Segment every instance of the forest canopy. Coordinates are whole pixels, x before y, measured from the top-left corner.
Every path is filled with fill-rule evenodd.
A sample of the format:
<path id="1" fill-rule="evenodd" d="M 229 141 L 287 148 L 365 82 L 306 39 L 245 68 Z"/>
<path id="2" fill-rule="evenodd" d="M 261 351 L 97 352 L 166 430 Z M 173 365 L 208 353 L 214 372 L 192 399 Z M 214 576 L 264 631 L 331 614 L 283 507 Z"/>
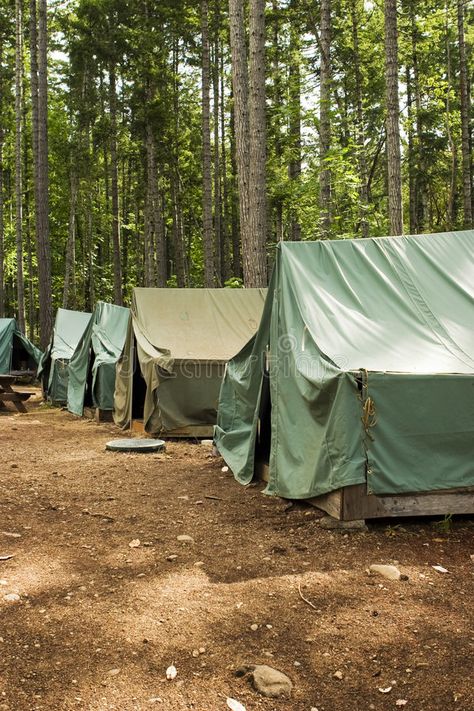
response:
<path id="1" fill-rule="evenodd" d="M 20 327 L 46 344 L 57 306 L 89 311 L 98 299 L 126 305 L 134 286 L 265 286 L 277 241 L 313 240 L 452 230 L 473 227 L 472 152 L 470 89 L 474 75 L 474 6 L 466 0 L 203 0 L 199 2 L 164 0 L 0 0 L 0 316 L 16 316 Z"/>

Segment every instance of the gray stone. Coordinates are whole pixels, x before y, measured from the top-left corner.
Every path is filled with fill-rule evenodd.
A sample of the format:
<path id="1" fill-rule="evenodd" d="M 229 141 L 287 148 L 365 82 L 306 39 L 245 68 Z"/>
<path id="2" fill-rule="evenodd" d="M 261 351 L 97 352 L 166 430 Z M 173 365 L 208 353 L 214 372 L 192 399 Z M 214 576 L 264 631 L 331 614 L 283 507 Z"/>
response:
<path id="1" fill-rule="evenodd" d="M 318 520 L 320 527 L 326 530 L 344 531 L 342 532 L 351 531 L 367 531 L 368 529 L 363 519 L 350 521 L 341 521 L 331 516 L 327 515 Z"/>
<path id="2" fill-rule="evenodd" d="M 293 688 L 293 684 L 289 677 L 277 670 L 266 665 L 256 665 L 251 673 L 251 676 L 254 688 L 261 694 L 266 697 L 275 698 L 284 696 L 289 697 Z"/>
<path id="3" fill-rule="evenodd" d="M 374 564 L 369 566 L 369 571 L 376 574 L 380 575 L 389 580 L 397 581 L 401 579 L 401 574 L 399 570 L 396 566 L 390 565 Z"/>

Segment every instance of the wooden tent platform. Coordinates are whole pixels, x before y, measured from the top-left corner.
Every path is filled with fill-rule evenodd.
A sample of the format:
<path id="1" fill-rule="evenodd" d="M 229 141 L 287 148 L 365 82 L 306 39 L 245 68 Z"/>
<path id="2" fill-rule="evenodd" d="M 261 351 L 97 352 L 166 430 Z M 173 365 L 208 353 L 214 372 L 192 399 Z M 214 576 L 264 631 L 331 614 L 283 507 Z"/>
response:
<path id="1" fill-rule="evenodd" d="M 103 410 L 99 408 L 89 407 L 84 407 L 83 416 L 89 419 L 94 420 L 97 422 L 113 422 L 113 412 L 110 410 Z"/>
<path id="2" fill-rule="evenodd" d="M 474 514 L 474 487 L 412 494 L 402 494 L 378 496 L 367 494 L 367 487 L 363 484 L 345 487 L 324 495 L 309 499 L 309 503 L 322 510 L 334 518 L 343 521 L 351 521 L 365 519 L 416 516 L 426 516 L 456 514 Z M 256 468 L 257 475 L 265 481 L 269 481 L 269 468 L 267 464 L 259 463 Z"/>
<path id="3" fill-rule="evenodd" d="M 185 427 L 159 433 L 159 437 L 190 439 L 212 439 L 214 433 L 214 429 L 213 425 L 192 425 Z M 138 420 L 134 419 L 131 423 L 130 431 L 141 434 L 146 434 L 143 420 Z"/>

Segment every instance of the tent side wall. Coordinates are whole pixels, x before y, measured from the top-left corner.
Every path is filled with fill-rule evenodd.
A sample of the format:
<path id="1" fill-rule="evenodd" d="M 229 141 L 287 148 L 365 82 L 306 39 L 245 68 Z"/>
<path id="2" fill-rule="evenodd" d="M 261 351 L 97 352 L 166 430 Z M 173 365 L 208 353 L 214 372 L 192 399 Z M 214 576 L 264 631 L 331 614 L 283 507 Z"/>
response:
<path id="1" fill-rule="evenodd" d="M 217 448 L 238 481 L 243 484 L 248 484 L 254 476 L 256 442 L 258 437 L 258 426 L 259 406 L 263 380 L 266 368 L 266 355 L 270 340 L 270 324 L 274 298 L 275 276 L 274 271 L 268 290 L 258 331 L 255 335 L 227 365 L 220 391 L 216 426 L 214 432 L 214 440 Z"/>
<path id="2" fill-rule="evenodd" d="M 131 425 L 132 415 L 134 368 L 135 370 L 135 338 L 132 319 L 130 314 L 127 329 L 127 333 L 123 350 L 116 366 L 113 415 L 115 424 L 124 429 Z"/>
<path id="3" fill-rule="evenodd" d="M 0 321 L 0 374 L 6 374 L 10 373 L 12 356 L 12 343 L 13 335 L 16 329 L 16 323 L 14 319 L 1 318 Z"/>

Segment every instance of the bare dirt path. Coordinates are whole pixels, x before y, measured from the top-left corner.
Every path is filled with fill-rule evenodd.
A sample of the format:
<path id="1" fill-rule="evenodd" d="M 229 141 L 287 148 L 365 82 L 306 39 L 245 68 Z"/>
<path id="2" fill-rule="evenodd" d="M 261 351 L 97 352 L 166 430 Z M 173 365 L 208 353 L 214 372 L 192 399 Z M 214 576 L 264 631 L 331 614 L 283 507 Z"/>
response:
<path id="1" fill-rule="evenodd" d="M 166 454 L 136 455 L 105 452 L 105 442 L 120 433 L 111 425 L 99 425 L 35 404 L 27 415 L 0 412 L 0 556 L 15 554 L 8 560 L 0 560 L 0 707 L 1 711 L 138 710 L 143 709 L 225 711 L 227 695 L 240 701 L 248 710 L 277 711 L 432 710 L 473 711 L 472 675 L 474 651 L 473 613 L 474 535 L 473 519 L 460 519 L 446 532 L 428 521 L 377 523 L 366 533 L 344 534 L 321 530 L 316 509 L 263 496 L 260 486 L 241 487 L 203 445 L 169 442 Z M 289 675 L 295 686 L 291 700 L 263 698 L 233 673 L 240 665 L 266 663 Z M 368 564 L 396 562 L 409 581 L 395 583 L 366 575 Z M 174 681 L 165 680 L 166 668 L 173 663 L 179 673 Z M 437 573 L 431 565 L 443 565 L 449 573 Z M 194 542 L 178 542 L 180 535 L 191 536 Z"/>

